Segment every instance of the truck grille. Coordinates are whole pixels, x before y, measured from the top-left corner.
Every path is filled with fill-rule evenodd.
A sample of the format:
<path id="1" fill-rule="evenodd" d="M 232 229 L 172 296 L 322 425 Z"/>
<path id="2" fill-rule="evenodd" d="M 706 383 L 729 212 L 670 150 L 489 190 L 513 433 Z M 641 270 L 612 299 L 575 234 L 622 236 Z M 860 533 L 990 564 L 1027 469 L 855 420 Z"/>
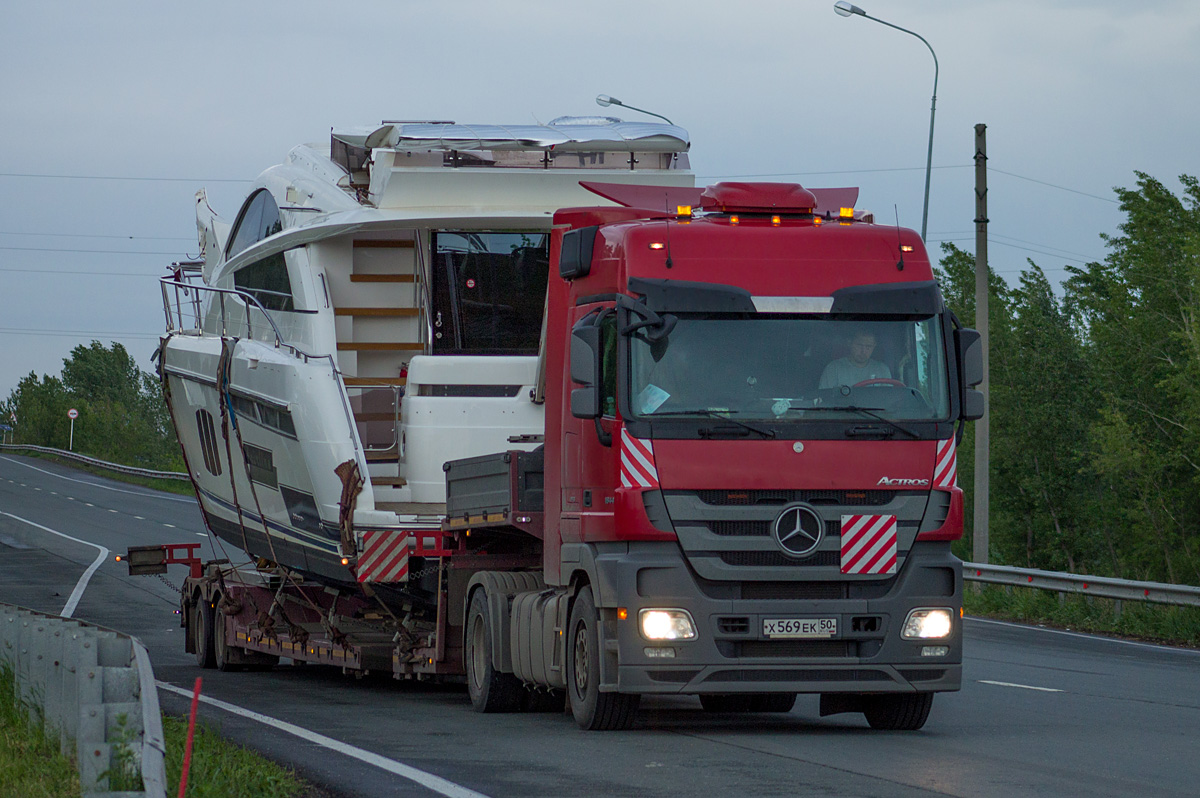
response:
<path id="1" fill-rule="evenodd" d="M 795 559 L 773 551 L 739 551 L 735 552 L 719 552 L 719 559 L 727 565 L 743 567 L 793 567 L 836 566 L 840 565 L 840 551 L 821 551 L 802 560 Z"/>
<path id="2" fill-rule="evenodd" d="M 844 640 L 764 640 L 762 641 L 745 641 L 726 644 L 732 648 L 732 655 L 736 657 L 780 658 L 799 658 L 803 657 L 822 658 L 841 658 L 854 657 L 858 655 L 856 642 Z"/>
<path id="3" fill-rule="evenodd" d="M 863 490 L 859 491 L 837 490 L 699 490 L 694 493 L 703 503 L 717 506 L 771 504 L 781 505 L 796 502 L 805 502 L 816 505 L 834 505 L 879 506 L 892 502 L 897 495 L 896 491 Z"/>

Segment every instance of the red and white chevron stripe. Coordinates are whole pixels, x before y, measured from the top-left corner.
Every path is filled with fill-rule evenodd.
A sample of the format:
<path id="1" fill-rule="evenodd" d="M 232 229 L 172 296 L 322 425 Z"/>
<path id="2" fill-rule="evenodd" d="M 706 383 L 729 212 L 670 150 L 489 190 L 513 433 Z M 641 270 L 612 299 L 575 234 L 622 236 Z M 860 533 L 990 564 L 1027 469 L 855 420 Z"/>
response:
<path id="1" fill-rule="evenodd" d="M 841 520 L 841 574 L 895 574 L 897 569 L 897 524 L 895 515 L 842 515 Z"/>
<path id="2" fill-rule="evenodd" d="M 630 435 L 625 428 L 622 428 L 620 442 L 620 473 L 621 485 L 626 488 L 635 488 L 656 489 L 660 487 L 654 454 L 652 441 L 636 438 Z"/>
<path id="3" fill-rule="evenodd" d="M 385 583 L 407 581 L 409 552 L 408 538 L 409 532 L 401 530 L 377 530 L 362 532 L 363 548 L 358 560 L 357 581 L 361 583 L 369 582 L 378 583 Z"/>
<path id="4" fill-rule="evenodd" d="M 938 442 L 935 468 L 932 486 L 936 488 L 949 488 L 956 487 L 957 483 L 956 450 L 955 439 L 952 437 Z"/>

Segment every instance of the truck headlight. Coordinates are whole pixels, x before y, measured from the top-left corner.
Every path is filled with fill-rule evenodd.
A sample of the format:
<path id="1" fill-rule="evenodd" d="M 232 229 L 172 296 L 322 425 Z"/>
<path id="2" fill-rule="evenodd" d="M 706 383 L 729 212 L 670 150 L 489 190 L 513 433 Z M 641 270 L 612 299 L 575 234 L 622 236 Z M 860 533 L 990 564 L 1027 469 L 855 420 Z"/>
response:
<path id="1" fill-rule="evenodd" d="M 688 611 L 680 609 L 640 609 L 639 614 L 639 625 L 643 636 L 649 640 L 690 640 L 696 637 L 695 625 Z"/>
<path id="2" fill-rule="evenodd" d="M 948 608 L 919 608 L 910 611 L 902 629 L 901 635 L 903 639 L 942 639 L 950 636 L 952 632 L 952 611 Z"/>

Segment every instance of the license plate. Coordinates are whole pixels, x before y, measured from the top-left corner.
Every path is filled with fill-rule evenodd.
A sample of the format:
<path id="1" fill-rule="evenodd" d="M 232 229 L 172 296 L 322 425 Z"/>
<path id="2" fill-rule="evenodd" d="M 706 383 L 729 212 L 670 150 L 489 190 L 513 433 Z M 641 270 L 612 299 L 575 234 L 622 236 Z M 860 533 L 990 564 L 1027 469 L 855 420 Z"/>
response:
<path id="1" fill-rule="evenodd" d="M 769 638 L 828 638 L 837 635 L 837 618 L 804 619 L 796 618 L 788 619 L 763 619 L 763 635 Z"/>

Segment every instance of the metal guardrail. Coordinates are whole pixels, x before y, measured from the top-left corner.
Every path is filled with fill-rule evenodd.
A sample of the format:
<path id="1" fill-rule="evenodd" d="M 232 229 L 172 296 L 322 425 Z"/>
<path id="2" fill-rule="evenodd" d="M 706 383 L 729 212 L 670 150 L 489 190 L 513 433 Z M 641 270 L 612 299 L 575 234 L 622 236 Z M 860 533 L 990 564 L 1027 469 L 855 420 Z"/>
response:
<path id="1" fill-rule="evenodd" d="M 1120 601 L 1139 601 L 1184 606 L 1200 607 L 1200 587 L 1128 580 L 1109 577 L 1091 576 L 1005 566 L 964 562 L 964 579 L 984 583 L 1040 589 L 1108 598 Z"/>
<path id="2" fill-rule="evenodd" d="M 146 648 L 136 638 L 74 619 L 51 615 L 0 603 L 0 661 L 7 663 L 14 673 L 16 698 L 41 717 L 47 739 L 57 738 L 64 754 L 74 753 L 84 798 L 113 794 L 111 776 L 128 761 L 142 781 L 142 790 L 116 794 L 160 798 L 166 797 L 165 746 L 156 683 Z"/>
<path id="3" fill-rule="evenodd" d="M 72 452 L 48 447 L 18 444 L 0 444 L 0 450 L 27 450 L 50 454 L 86 464 L 95 467 L 109 470 L 120 473 L 150 478 L 187 481 L 189 477 L 187 473 L 157 471 L 119 464 L 112 463 Z"/>

